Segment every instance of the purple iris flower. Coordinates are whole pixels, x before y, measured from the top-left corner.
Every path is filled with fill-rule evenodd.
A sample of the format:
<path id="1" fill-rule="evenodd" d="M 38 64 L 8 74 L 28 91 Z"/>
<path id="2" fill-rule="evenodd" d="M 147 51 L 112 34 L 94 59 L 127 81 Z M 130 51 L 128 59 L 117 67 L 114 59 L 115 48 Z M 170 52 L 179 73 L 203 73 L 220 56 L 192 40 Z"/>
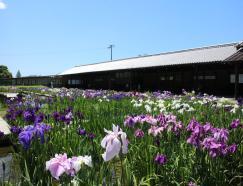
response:
<path id="1" fill-rule="evenodd" d="M 223 141 L 224 143 L 228 141 L 228 139 L 229 131 L 226 129 L 215 129 L 215 131 L 213 135 L 215 136 L 213 137 L 220 141 Z"/>
<path id="2" fill-rule="evenodd" d="M 21 132 L 18 137 L 20 143 L 24 148 L 25 150 L 29 149 L 31 142 L 31 141 L 33 137 L 33 131 L 29 130 L 25 130 Z"/>
<path id="3" fill-rule="evenodd" d="M 24 148 L 26 150 L 30 148 L 31 141 L 35 138 L 40 138 L 42 144 L 43 142 L 44 144 L 44 136 L 45 132 L 49 131 L 51 128 L 50 126 L 43 123 L 36 123 L 35 125 L 31 125 L 24 127 L 23 131 L 19 133 L 19 134 L 18 138 L 20 143 Z"/>
<path id="4" fill-rule="evenodd" d="M 167 157 L 165 155 L 161 154 L 157 154 L 154 160 L 158 165 L 164 165 L 167 161 Z"/>
<path id="5" fill-rule="evenodd" d="M 206 133 L 211 131 L 213 128 L 211 124 L 209 123 L 206 123 L 203 127 L 205 133 L 206 131 Z"/>
<path id="6" fill-rule="evenodd" d="M 39 123 L 43 122 L 43 121 L 45 117 L 46 116 L 42 113 L 40 113 L 40 114 L 36 116 L 35 121 L 35 123 Z"/>
<path id="7" fill-rule="evenodd" d="M 16 115 L 13 113 L 7 113 L 5 116 L 5 118 L 8 120 L 6 121 L 12 122 L 10 121 L 15 121 L 16 119 Z"/>
<path id="8" fill-rule="evenodd" d="M 88 134 L 89 139 L 93 140 L 95 138 L 95 134 L 91 133 Z"/>
<path id="9" fill-rule="evenodd" d="M 144 133 L 141 129 L 137 129 L 134 134 L 135 137 L 138 138 L 143 138 L 144 137 Z"/>
<path id="10" fill-rule="evenodd" d="M 23 114 L 23 110 L 18 110 L 15 112 L 16 116 L 21 116 Z"/>
<path id="11" fill-rule="evenodd" d="M 238 105 L 241 106 L 243 105 L 243 97 L 241 97 L 237 99 Z"/>
<path id="12" fill-rule="evenodd" d="M 199 123 L 196 121 L 191 121 L 188 126 L 187 129 L 192 132 L 190 136 L 187 140 L 188 143 L 192 144 L 197 147 L 208 151 L 210 156 L 214 158 L 215 157 L 220 156 L 224 156 L 228 154 L 233 153 L 237 150 L 237 145 L 235 144 L 228 146 L 227 142 L 228 142 L 229 135 L 229 131 L 227 129 L 223 128 L 214 128 L 210 125 L 212 124 L 207 123 L 203 126 Z M 232 125 L 231 128 L 237 127 L 239 125 L 238 122 L 240 121 L 235 120 Z"/>
<path id="13" fill-rule="evenodd" d="M 36 137 L 39 137 L 41 141 L 42 145 L 45 141 L 44 138 L 44 133 L 50 130 L 51 128 L 50 126 L 43 123 L 39 124 L 41 123 L 37 123 L 36 125 L 35 123 L 34 130 Z"/>
<path id="14" fill-rule="evenodd" d="M 59 121 L 61 116 L 60 116 L 59 112 L 55 111 L 56 112 L 53 112 L 52 116 L 56 122 Z"/>
<path id="15" fill-rule="evenodd" d="M 28 122 L 34 122 L 35 120 L 35 115 L 33 110 L 26 110 L 28 111 L 24 111 L 23 116 L 25 121 Z"/>
<path id="16" fill-rule="evenodd" d="M 237 128 L 238 127 L 242 127 L 242 124 L 240 123 L 240 119 L 234 119 L 230 125 L 230 128 L 233 129 Z"/>
<path id="17" fill-rule="evenodd" d="M 69 106 L 65 111 L 65 113 L 68 113 L 73 111 L 73 107 Z"/>
<path id="18" fill-rule="evenodd" d="M 233 154 L 231 153 L 235 153 L 237 149 L 237 145 L 235 144 L 233 144 L 227 147 L 227 152 Z"/>
<path id="19" fill-rule="evenodd" d="M 22 132 L 23 129 L 21 127 L 17 126 L 11 126 L 10 131 L 13 133 L 18 135 L 21 131 Z"/>
<path id="20" fill-rule="evenodd" d="M 0 138 L 4 137 L 4 132 L 0 131 Z"/>
<path id="21" fill-rule="evenodd" d="M 73 118 L 72 112 L 69 112 L 65 114 L 60 116 L 60 121 L 61 121 L 67 124 L 70 124 Z"/>
<path id="22" fill-rule="evenodd" d="M 191 182 L 188 183 L 188 186 L 197 186 L 196 183 L 195 183 L 191 181 Z"/>
<path id="23" fill-rule="evenodd" d="M 124 124 L 124 125 L 130 127 L 134 127 L 135 123 L 134 118 L 131 116 L 129 116 L 125 119 Z"/>
<path id="24" fill-rule="evenodd" d="M 78 135 L 85 136 L 86 134 L 86 130 L 84 129 L 78 129 L 77 131 Z"/>

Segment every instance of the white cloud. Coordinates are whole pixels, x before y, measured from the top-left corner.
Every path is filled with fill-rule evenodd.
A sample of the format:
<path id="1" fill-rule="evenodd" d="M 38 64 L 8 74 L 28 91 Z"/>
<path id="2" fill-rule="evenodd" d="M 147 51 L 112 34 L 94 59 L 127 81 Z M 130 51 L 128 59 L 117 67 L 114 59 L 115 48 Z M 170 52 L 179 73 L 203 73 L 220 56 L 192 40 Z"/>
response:
<path id="1" fill-rule="evenodd" d="M 0 0 L 0 11 L 2 9 L 6 9 L 7 7 L 5 3 Z"/>

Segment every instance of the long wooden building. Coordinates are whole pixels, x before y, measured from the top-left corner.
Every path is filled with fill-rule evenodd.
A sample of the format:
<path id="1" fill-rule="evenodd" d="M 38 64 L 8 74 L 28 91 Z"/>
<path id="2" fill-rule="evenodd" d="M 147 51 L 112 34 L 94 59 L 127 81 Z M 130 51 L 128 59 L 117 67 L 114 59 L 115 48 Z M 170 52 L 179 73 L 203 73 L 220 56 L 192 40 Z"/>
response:
<path id="1" fill-rule="evenodd" d="M 176 93 L 180 93 L 182 89 L 190 90 L 194 90 L 198 92 L 205 92 L 211 94 L 229 96 L 243 96 L 243 43 L 239 42 L 238 43 L 234 43 L 190 49 L 145 56 L 122 59 L 86 65 L 77 66 L 67 70 L 62 73 L 55 76 L 30 77 L 16 78 L 8 80 L 9 84 L 16 85 L 44 85 L 58 87 L 64 86 L 70 88 L 94 89 L 131 90 L 145 91 L 168 90 Z M 3 81 L 0 80 L 1 85 Z"/>
<path id="2" fill-rule="evenodd" d="M 243 43 L 232 43 L 220 45 L 189 49 L 180 51 L 170 52 L 147 56 L 130 58 L 99 63 L 94 64 L 77 66 L 67 70 L 58 75 L 62 76 L 62 82 L 65 87 L 70 87 L 100 89 L 129 90 L 151 91 L 162 90 L 169 90 L 175 92 L 181 92 L 182 89 L 190 90 L 194 90 L 198 92 L 204 92 L 217 95 L 227 95 L 231 96 L 235 94 L 243 96 Z"/>

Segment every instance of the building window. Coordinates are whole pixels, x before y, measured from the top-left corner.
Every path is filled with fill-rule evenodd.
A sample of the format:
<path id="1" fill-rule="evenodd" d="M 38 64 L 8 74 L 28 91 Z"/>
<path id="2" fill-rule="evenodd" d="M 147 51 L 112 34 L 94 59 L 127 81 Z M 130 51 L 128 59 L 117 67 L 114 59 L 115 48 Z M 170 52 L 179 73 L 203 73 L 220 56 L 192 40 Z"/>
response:
<path id="1" fill-rule="evenodd" d="M 71 83 L 73 85 L 77 84 L 76 83 L 76 80 L 72 80 Z"/>
<path id="2" fill-rule="evenodd" d="M 166 79 L 165 76 L 161 76 L 160 79 L 160 80 L 164 81 Z"/>
<path id="3" fill-rule="evenodd" d="M 76 80 L 76 84 L 78 85 L 82 83 L 81 82 L 80 80 Z"/>
<path id="4" fill-rule="evenodd" d="M 122 78 L 120 79 L 124 78 L 128 78 L 132 75 L 131 74 L 130 72 L 116 72 L 115 76 L 117 77 L 115 78 Z"/>
<path id="5" fill-rule="evenodd" d="M 198 77 L 199 80 L 203 80 L 203 76 L 201 75 L 199 76 Z"/>
<path id="6" fill-rule="evenodd" d="M 175 78 L 173 76 L 169 76 L 169 80 L 173 80 Z"/>
<path id="7" fill-rule="evenodd" d="M 215 80 L 216 79 L 215 75 L 207 75 L 203 78 L 205 78 L 205 80 Z"/>
<path id="8" fill-rule="evenodd" d="M 230 83 L 235 83 L 235 74 L 231 74 L 230 77 Z M 239 74 L 239 83 L 242 84 L 243 84 L 243 74 Z"/>
<path id="9" fill-rule="evenodd" d="M 68 85 L 78 85 L 82 82 L 79 80 L 72 79 L 73 80 L 68 80 Z"/>
<path id="10" fill-rule="evenodd" d="M 101 78 L 96 78 L 95 80 L 96 82 L 100 82 L 104 80 Z"/>

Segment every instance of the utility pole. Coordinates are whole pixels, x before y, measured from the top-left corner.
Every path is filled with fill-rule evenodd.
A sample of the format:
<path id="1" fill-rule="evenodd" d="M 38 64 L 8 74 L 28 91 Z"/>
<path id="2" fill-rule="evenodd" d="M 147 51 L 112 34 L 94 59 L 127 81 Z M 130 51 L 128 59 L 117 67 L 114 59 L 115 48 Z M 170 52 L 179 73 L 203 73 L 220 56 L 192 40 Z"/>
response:
<path id="1" fill-rule="evenodd" d="M 112 44 L 110 45 L 109 45 L 108 49 L 110 49 L 111 51 L 111 62 L 112 60 L 112 50 L 114 46 L 116 46 Z"/>

